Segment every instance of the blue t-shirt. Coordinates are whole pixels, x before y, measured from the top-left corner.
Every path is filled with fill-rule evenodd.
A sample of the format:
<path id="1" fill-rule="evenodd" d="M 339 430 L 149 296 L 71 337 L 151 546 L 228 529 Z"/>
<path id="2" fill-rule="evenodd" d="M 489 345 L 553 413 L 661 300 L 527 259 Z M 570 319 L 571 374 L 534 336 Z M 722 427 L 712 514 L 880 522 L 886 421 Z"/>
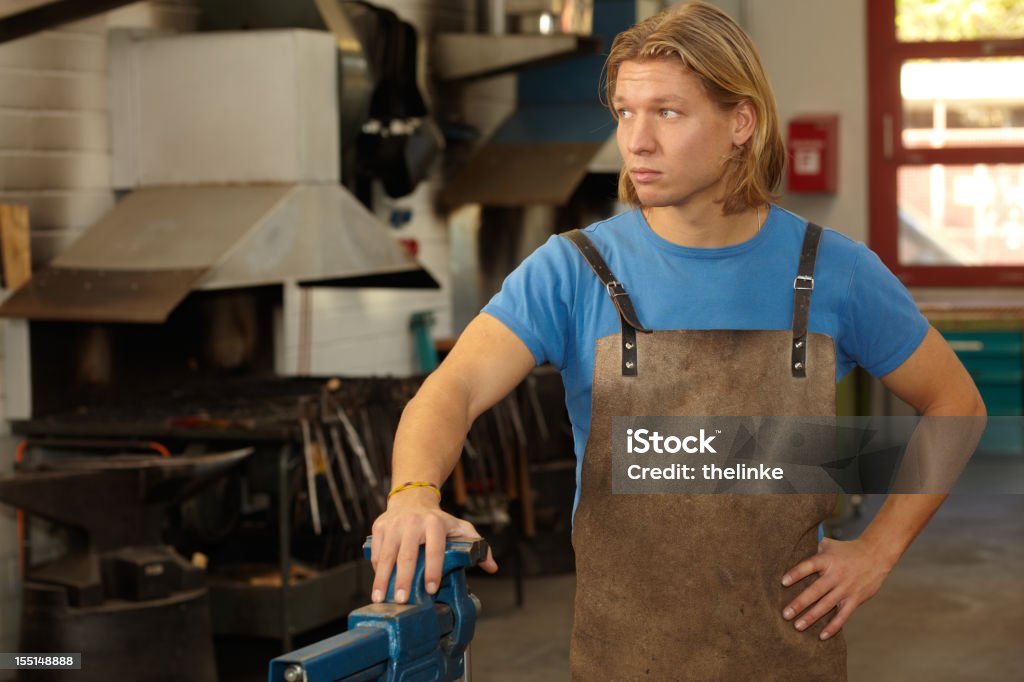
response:
<path id="1" fill-rule="evenodd" d="M 629 294 L 641 324 L 653 330 L 692 329 L 790 329 L 792 324 L 793 288 L 807 221 L 773 204 L 763 228 L 750 240 L 723 248 L 694 248 L 677 245 L 661 238 L 650 227 L 637 209 L 591 225 L 584 230 Z M 506 278 L 501 289 L 483 309 L 513 331 L 531 351 L 538 365 L 549 362 L 561 371 L 574 438 L 577 463 L 577 502 L 581 467 L 590 427 L 594 355 L 596 339 L 620 332 L 619 316 L 602 284 L 575 247 L 564 238 L 553 236 Z M 923 340 L 929 326 L 904 286 L 865 245 L 825 228 L 819 245 L 808 330 L 829 335 L 835 342 L 837 382 L 858 364 L 878 378 L 902 365 Z"/>

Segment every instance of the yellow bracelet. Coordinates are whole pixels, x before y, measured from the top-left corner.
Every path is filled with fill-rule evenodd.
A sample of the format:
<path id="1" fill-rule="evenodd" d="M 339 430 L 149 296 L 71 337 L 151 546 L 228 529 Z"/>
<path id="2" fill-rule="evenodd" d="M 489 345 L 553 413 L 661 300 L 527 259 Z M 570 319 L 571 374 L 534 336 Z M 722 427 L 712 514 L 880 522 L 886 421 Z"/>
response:
<path id="1" fill-rule="evenodd" d="M 410 481 L 392 489 L 388 495 L 388 499 L 400 492 L 408 489 L 421 487 L 433 489 L 440 501 L 442 496 L 439 487 L 429 482 L 423 481 Z"/>

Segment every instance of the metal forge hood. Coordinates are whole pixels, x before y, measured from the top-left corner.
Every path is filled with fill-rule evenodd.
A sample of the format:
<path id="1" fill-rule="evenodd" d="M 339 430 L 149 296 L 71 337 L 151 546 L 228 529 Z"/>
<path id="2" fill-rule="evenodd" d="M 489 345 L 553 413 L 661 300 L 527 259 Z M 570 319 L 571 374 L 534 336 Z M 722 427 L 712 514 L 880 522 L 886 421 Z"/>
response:
<path id="1" fill-rule="evenodd" d="M 294 282 L 304 286 L 362 286 L 438 288 L 437 282 L 392 239 L 386 226 L 362 206 L 350 193 L 337 184 L 293 184 L 285 185 L 247 185 L 150 187 L 134 190 L 68 248 L 0 305 L 0 316 L 43 320 L 146 323 L 161 323 L 191 291 L 253 287 Z"/>

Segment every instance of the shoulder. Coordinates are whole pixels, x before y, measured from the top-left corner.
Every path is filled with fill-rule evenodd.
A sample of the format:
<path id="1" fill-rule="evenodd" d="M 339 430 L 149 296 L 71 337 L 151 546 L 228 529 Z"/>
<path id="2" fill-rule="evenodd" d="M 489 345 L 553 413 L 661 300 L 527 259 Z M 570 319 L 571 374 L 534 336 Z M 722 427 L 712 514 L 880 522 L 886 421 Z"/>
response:
<path id="1" fill-rule="evenodd" d="M 532 289 L 541 289 L 548 294 L 558 290 L 574 290 L 583 278 L 592 276 L 591 270 L 580 252 L 567 237 L 568 231 L 551 236 L 531 253 L 515 270 L 513 280 L 521 280 Z M 588 237 L 605 259 L 614 260 L 616 254 L 621 252 L 622 245 L 628 241 L 626 223 L 630 222 L 628 212 L 594 223 L 580 230 Z M 535 291 L 535 295 L 541 295 L 540 291 Z"/>
<path id="2" fill-rule="evenodd" d="M 625 244 L 635 240 L 635 235 L 638 224 L 638 210 L 631 210 L 591 224 L 581 230 L 600 250 L 621 248 Z"/>
<path id="3" fill-rule="evenodd" d="M 858 263 L 873 253 L 865 244 L 827 226 L 822 226 L 822 233 L 818 248 L 816 272 L 829 273 L 835 282 L 836 277 L 852 277 L 858 267 Z M 789 242 L 788 248 L 795 248 L 799 253 L 809 221 L 805 218 L 780 207 L 773 205 L 773 214 L 777 219 L 777 223 L 782 241 Z"/>
<path id="4" fill-rule="evenodd" d="M 649 255 L 650 243 L 642 237 L 644 225 L 638 209 L 633 209 L 591 224 L 580 231 L 591 241 L 607 263 L 618 274 L 624 274 L 637 259 L 643 259 Z M 581 254 L 573 247 L 574 255 L 583 266 L 583 270 L 589 272 L 590 270 Z"/>
<path id="5" fill-rule="evenodd" d="M 591 224 L 578 230 L 586 237 L 608 264 L 614 264 L 629 251 L 636 248 L 636 232 L 637 220 L 632 210 Z M 552 237 L 542 248 L 557 250 L 562 257 L 567 259 L 574 274 L 589 273 L 590 269 L 585 258 L 578 249 L 567 237 L 574 230 Z"/>
<path id="6" fill-rule="evenodd" d="M 621 239 L 625 238 L 630 226 L 635 226 L 636 219 L 632 212 L 626 212 L 591 224 L 578 230 L 587 236 L 593 243 L 603 245 L 613 245 Z M 549 256 L 556 254 L 578 253 L 566 237 L 577 230 L 571 230 L 552 235 L 537 251 Z"/>
<path id="7" fill-rule="evenodd" d="M 862 252 L 868 250 L 866 245 L 826 225 L 822 225 L 822 234 L 819 246 L 819 253 L 844 261 L 854 261 L 862 257 Z M 802 242 L 806 228 L 811 221 L 786 209 L 773 205 L 773 215 L 777 220 L 777 225 L 781 231 L 796 240 Z"/>

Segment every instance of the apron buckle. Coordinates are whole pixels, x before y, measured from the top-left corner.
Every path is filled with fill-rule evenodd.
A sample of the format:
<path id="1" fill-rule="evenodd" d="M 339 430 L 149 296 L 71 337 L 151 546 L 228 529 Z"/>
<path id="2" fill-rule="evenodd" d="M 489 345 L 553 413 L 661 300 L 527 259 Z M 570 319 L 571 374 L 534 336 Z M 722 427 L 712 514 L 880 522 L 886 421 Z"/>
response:
<path id="1" fill-rule="evenodd" d="M 814 280 L 813 276 L 805 275 L 798 275 L 794 280 L 794 286 L 793 284 L 795 290 L 814 290 Z M 800 286 L 801 280 L 805 282 L 809 283 L 809 286 Z"/>

